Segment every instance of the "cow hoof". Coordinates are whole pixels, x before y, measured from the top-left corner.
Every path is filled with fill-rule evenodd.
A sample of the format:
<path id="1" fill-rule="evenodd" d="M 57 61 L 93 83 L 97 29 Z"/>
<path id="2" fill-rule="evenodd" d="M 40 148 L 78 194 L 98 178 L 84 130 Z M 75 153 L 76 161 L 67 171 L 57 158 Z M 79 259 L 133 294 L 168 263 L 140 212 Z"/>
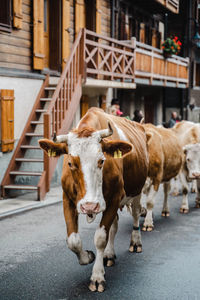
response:
<path id="1" fill-rule="evenodd" d="M 189 209 L 184 208 L 180 208 L 180 213 L 185 214 L 187 214 L 189 211 Z"/>
<path id="2" fill-rule="evenodd" d="M 131 244 L 130 243 L 129 252 L 134 253 L 132 252 L 141 253 L 142 251 L 142 245 L 135 245 Z"/>
<path id="3" fill-rule="evenodd" d="M 95 259 L 95 255 L 92 251 L 86 250 L 87 254 L 88 252 L 89 264 L 93 262 Z"/>
<path id="4" fill-rule="evenodd" d="M 109 257 L 104 257 L 104 266 L 110 267 L 115 265 L 115 261 L 116 257 L 114 254 L 114 257 L 108 258 Z"/>
<path id="5" fill-rule="evenodd" d="M 142 227 L 142 231 L 146 231 L 151 232 L 154 228 L 153 224 L 152 226 L 144 226 Z"/>
<path id="6" fill-rule="evenodd" d="M 162 214 L 163 217 L 169 217 L 170 215 L 170 213 L 168 212 L 163 211 Z"/>
<path id="7" fill-rule="evenodd" d="M 98 283 L 97 281 L 91 281 L 89 287 L 90 291 L 95 292 L 95 291 L 102 292 L 105 290 L 105 281 L 102 281 Z"/>

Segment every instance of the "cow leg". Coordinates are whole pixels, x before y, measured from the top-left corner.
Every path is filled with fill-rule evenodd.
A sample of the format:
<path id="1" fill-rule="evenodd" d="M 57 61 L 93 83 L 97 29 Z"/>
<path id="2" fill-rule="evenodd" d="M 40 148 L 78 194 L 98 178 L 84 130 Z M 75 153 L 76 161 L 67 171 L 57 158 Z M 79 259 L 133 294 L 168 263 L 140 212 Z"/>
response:
<path id="1" fill-rule="evenodd" d="M 147 211 L 147 212 L 142 229 L 144 231 L 152 231 L 154 227 L 153 222 L 152 210 L 153 210 L 155 199 L 155 197 L 157 193 L 157 187 L 156 189 L 154 185 L 151 185 L 151 186 L 148 193 L 146 201 Z"/>
<path id="2" fill-rule="evenodd" d="M 170 190 L 170 181 L 168 182 L 164 182 L 163 186 L 164 192 L 164 199 L 162 212 L 162 216 L 167 217 L 169 217 L 170 213 L 169 212 L 168 201 L 168 197 Z"/>
<path id="3" fill-rule="evenodd" d="M 187 181 L 186 178 L 185 174 L 182 172 L 180 172 L 180 180 L 182 184 L 182 188 L 183 196 L 182 203 L 180 209 L 180 213 L 185 213 L 185 214 L 189 212 L 188 198 L 189 186 Z"/>
<path id="4" fill-rule="evenodd" d="M 198 192 L 197 189 L 197 180 L 192 180 L 191 189 L 191 193 L 197 193 Z"/>
<path id="5" fill-rule="evenodd" d="M 142 252 L 142 248 L 141 235 L 139 224 L 139 220 L 141 213 L 141 205 L 140 201 L 141 197 L 141 193 L 140 195 L 134 198 L 132 203 L 131 205 L 132 209 L 133 223 L 133 230 L 131 234 L 131 238 L 129 250 L 131 252 L 135 252 L 139 253 Z"/>
<path id="6" fill-rule="evenodd" d="M 114 249 L 114 242 L 115 236 L 117 232 L 118 228 L 118 217 L 117 215 L 113 222 L 109 231 L 109 236 L 108 240 L 104 253 L 104 264 L 109 267 L 114 265 L 115 263 L 115 259 L 116 257 Z"/>
<path id="7" fill-rule="evenodd" d="M 196 208 L 200 208 L 200 179 L 197 179 L 196 181 L 197 189 L 196 204 Z"/>
<path id="8" fill-rule="evenodd" d="M 105 280 L 104 275 L 105 273 L 103 261 L 104 255 L 104 251 L 106 247 L 111 226 L 115 219 L 117 215 L 117 211 L 118 207 L 115 207 L 111 206 L 113 207 L 108 207 L 104 213 L 100 224 L 100 227 L 96 230 L 94 238 L 94 243 L 96 247 L 96 257 L 92 272 L 92 274 L 90 280 L 89 288 L 91 291 L 95 291 L 102 292 L 105 290 Z"/>
<path id="9" fill-rule="evenodd" d="M 174 196 L 178 196 L 179 194 L 179 181 L 178 174 L 177 176 L 173 178 L 172 189 L 172 195 Z"/>
<path id="10" fill-rule="evenodd" d="M 67 241 L 68 248 L 75 253 L 79 261 L 80 265 L 85 265 L 93 262 L 95 258 L 94 252 L 86 250 L 84 251 L 82 248 L 82 242 L 80 236 L 78 232 L 78 215 L 75 207 L 72 207 L 69 203 L 68 199 L 67 198 L 64 193 L 63 199 L 63 203 L 64 215 L 67 227 L 68 238 Z"/>

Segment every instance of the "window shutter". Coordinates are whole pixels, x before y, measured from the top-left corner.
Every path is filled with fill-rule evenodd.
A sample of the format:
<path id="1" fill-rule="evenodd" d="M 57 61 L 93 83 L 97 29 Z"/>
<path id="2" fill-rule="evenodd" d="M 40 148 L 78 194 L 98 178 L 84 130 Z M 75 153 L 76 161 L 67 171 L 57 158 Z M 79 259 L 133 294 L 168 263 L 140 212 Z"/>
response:
<path id="1" fill-rule="evenodd" d="M 101 2 L 100 0 L 96 0 L 96 33 L 101 34 Z"/>
<path id="2" fill-rule="evenodd" d="M 14 90 L 0 90 L 1 110 L 1 148 L 2 152 L 5 152 L 12 151 L 14 147 Z"/>
<path id="3" fill-rule="evenodd" d="M 75 9 L 75 31 L 76 35 L 78 34 L 81 28 L 85 28 L 85 9 L 84 0 L 76 0 Z"/>
<path id="4" fill-rule="evenodd" d="M 62 68 L 64 69 L 66 62 L 70 52 L 70 38 L 68 30 L 70 26 L 70 1 L 68 0 L 63 0 L 62 2 L 63 6 L 62 13 Z"/>
<path id="5" fill-rule="evenodd" d="M 16 28 L 21 29 L 22 27 L 23 14 L 22 13 L 22 0 L 13 0 L 13 26 Z"/>
<path id="6" fill-rule="evenodd" d="M 140 41 L 141 43 L 145 43 L 145 24 L 144 23 L 140 23 Z"/>
<path id="7" fill-rule="evenodd" d="M 34 7 L 33 8 L 33 21 L 34 25 L 33 36 L 33 68 L 35 69 L 42 70 L 44 67 L 44 56 L 45 58 L 44 51 L 44 0 L 34 0 L 33 3 Z"/>

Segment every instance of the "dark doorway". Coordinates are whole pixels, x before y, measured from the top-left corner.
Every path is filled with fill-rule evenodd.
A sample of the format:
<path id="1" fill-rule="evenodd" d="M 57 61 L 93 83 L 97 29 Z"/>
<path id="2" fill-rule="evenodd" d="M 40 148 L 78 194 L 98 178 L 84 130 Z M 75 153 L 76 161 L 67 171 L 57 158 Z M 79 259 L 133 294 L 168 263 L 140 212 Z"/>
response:
<path id="1" fill-rule="evenodd" d="M 62 20 L 62 4 L 61 0 L 49 0 L 49 68 L 52 70 L 59 71 L 59 73 L 62 69 L 62 51 L 61 46 L 62 36 L 61 32 Z"/>
<path id="2" fill-rule="evenodd" d="M 144 102 L 145 118 L 145 123 L 154 123 L 154 117 L 155 105 L 153 101 L 152 96 L 149 95 L 144 97 Z"/>

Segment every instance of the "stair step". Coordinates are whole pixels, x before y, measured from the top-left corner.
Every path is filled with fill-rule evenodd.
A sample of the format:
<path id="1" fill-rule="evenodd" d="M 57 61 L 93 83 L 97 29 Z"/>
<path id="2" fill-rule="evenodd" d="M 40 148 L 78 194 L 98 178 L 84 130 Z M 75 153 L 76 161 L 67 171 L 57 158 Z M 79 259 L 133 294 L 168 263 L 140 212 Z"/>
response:
<path id="1" fill-rule="evenodd" d="M 40 98 L 40 101 L 46 101 L 44 102 L 49 101 L 49 102 L 53 99 L 51 98 Z"/>
<path id="2" fill-rule="evenodd" d="M 56 86 L 49 86 L 44 88 L 46 89 L 44 90 L 50 90 L 51 91 L 56 89 Z"/>
<path id="3" fill-rule="evenodd" d="M 45 161 L 43 159 L 37 158 L 16 158 L 15 161 L 18 162 L 37 162 L 35 163 L 39 162 L 37 163 L 42 163 Z"/>
<path id="4" fill-rule="evenodd" d="M 37 186 L 21 185 L 5 185 L 4 188 L 5 189 L 21 190 L 36 190 L 38 189 Z"/>
<path id="5" fill-rule="evenodd" d="M 43 134 L 33 133 L 26 133 L 26 136 L 33 137 L 43 137 Z"/>
<path id="6" fill-rule="evenodd" d="M 38 146 L 32 145 L 21 145 L 20 148 L 25 149 L 42 149 Z"/>
<path id="7" fill-rule="evenodd" d="M 31 121 L 30 123 L 33 125 L 43 124 L 43 121 Z"/>
<path id="8" fill-rule="evenodd" d="M 24 176 L 22 175 L 27 176 L 41 176 L 42 174 L 42 172 L 37 172 L 23 171 L 12 171 L 8 174 L 13 175 L 20 175 Z"/>
<path id="9" fill-rule="evenodd" d="M 38 113 L 44 113 L 48 111 L 45 109 L 36 109 L 35 112 Z"/>

